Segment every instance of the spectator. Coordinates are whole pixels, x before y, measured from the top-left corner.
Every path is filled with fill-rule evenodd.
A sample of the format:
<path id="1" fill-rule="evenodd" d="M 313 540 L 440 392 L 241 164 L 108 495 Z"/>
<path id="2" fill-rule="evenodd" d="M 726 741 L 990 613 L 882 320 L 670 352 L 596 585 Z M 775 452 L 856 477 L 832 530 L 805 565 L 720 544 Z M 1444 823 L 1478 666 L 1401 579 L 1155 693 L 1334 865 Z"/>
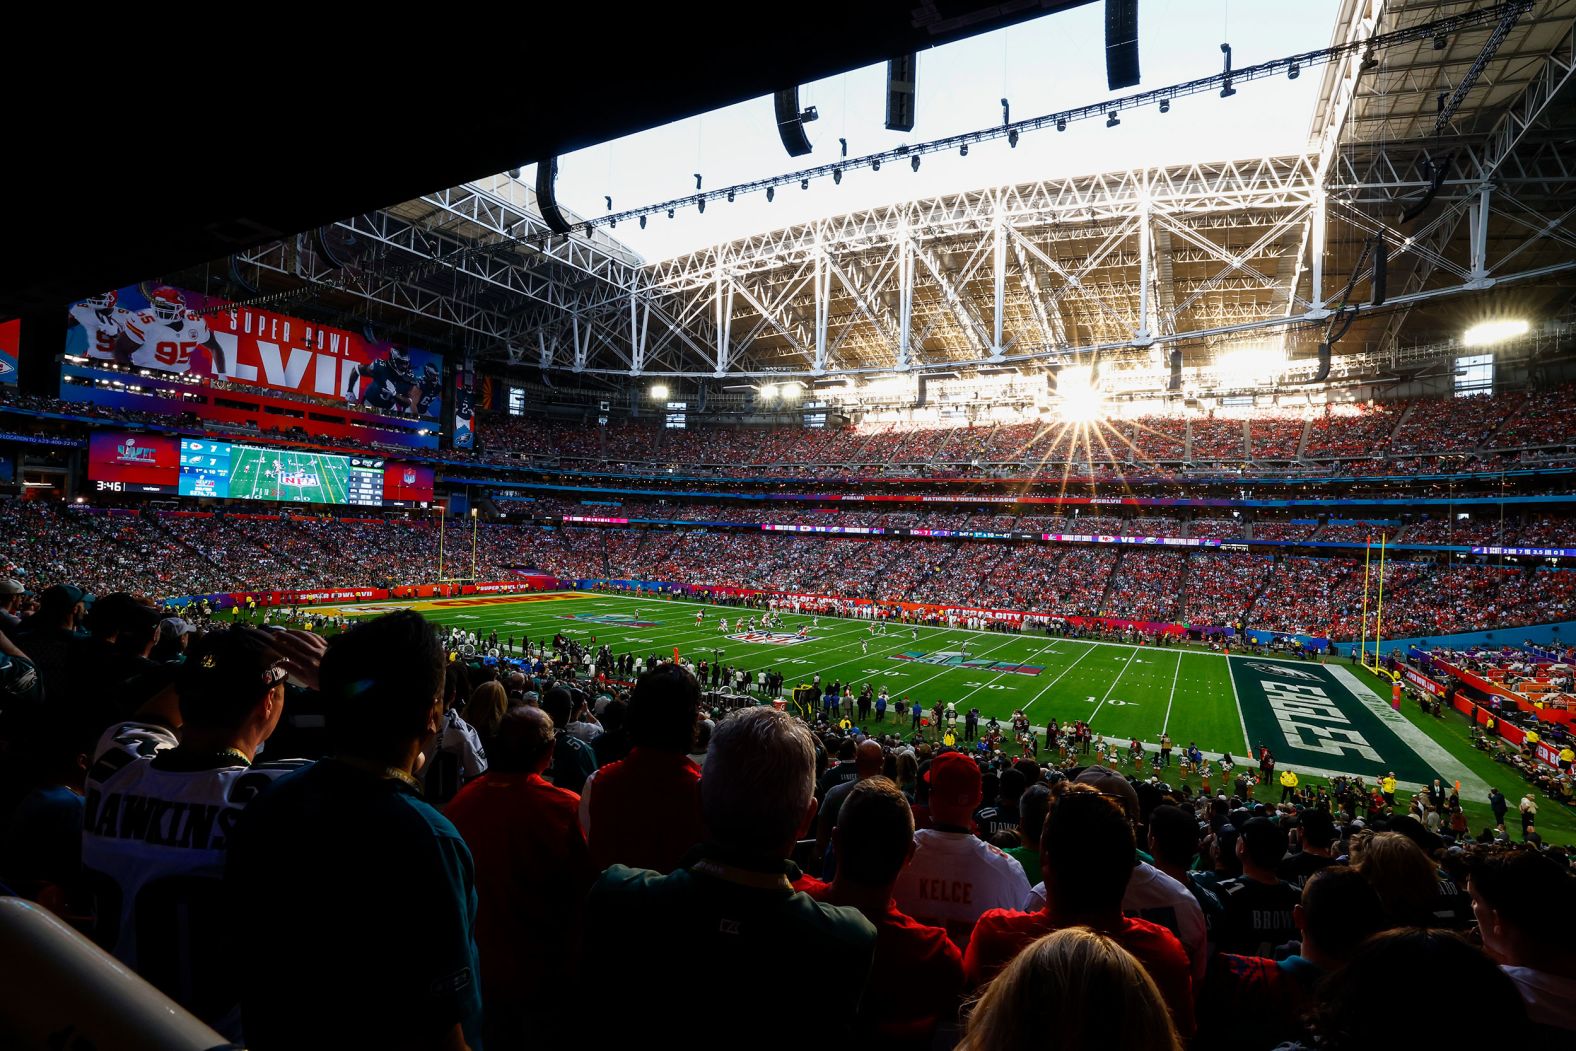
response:
<path id="1" fill-rule="evenodd" d="M 283 713 L 286 677 L 293 673 L 314 679 L 323 640 L 308 633 L 271 633 L 239 625 L 210 633 L 197 644 L 178 681 L 178 717 L 169 705 L 151 705 L 106 732 L 87 775 L 83 818 L 82 861 L 84 868 L 115 887 L 114 895 L 101 895 L 115 910 L 97 917 L 96 937 L 120 959 L 199 1017 L 230 1035 L 236 1034 L 235 992 L 218 966 L 225 953 L 218 890 L 234 825 L 241 811 L 270 781 L 300 768 L 300 762 L 253 763 Z M 138 935 L 158 930 L 161 935 L 148 941 Z"/>
<path id="2" fill-rule="evenodd" d="M 23 597 L 27 593 L 24 585 L 14 578 L 0 579 L 0 634 L 13 635 L 22 623 L 19 611 Z"/>
<path id="3" fill-rule="evenodd" d="M 1019 827 L 1020 846 L 1005 848 L 1006 853 L 1018 860 L 1024 869 L 1026 877 L 1031 885 L 1041 883 L 1040 838 L 1050 800 L 1050 787 L 1042 783 L 1033 785 L 1026 790 L 1019 799 L 1020 822 Z"/>
<path id="4" fill-rule="evenodd" d="M 1189 888 L 1136 855 L 1134 871 L 1130 874 L 1122 900 L 1122 913 L 1159 923 L 1176 936 L 1188 954 L 1195 982 L 1202 982 L 1208 961 L 1209 934 L 1201 904 Z M 1139 838 L 1141 807 L 1136 789 L 1126 778 L 1113 771 L 1096 767 L 1085 769 L 1076 780 L 1118 802 L 1129 820 L 1136 844 Z M 1046 902 L 1044 885 L 1034 887 L 1022 907 L 1031 910 L 1042 908 Z"/>
<path id="5" fill-rule="evenodd" d="M 80 632 L 88 609 L 93 604 L 94 596 L 81 588 L 70 585 L 58 584 L 46 588 L 39 596 L 39 607 L 18 629 L 12 641 L 32 660 L 44 685 L 46 697 L 51 689 L 61 693 L 66 690 L 71 672 L 71 649 Z M 74 704 L 81 698 L 72 698 Z"/>
<path id="6" fill-rule="evenodd" d="M 1383 932 L 1365 941 L 1346 965 L 1321 987 L 1311 1022 L 1317 1047 L 1324 1051 L 1388 1051 L 1410 1047 L 1522 1047 L 1530 1036 L 1525 1009 L 1512 981 L 1482 953 L 1455 934 L 1410 928 Z M 1464 1010 L 1430 1010 L 1398 1005 L 1422 1005 L 1440 993 L 1441 975 L 1449 975 L 1449 988 L 1471 998 Z"/>
<path id="7" fill-rule="evenodd" d="M 63 916 L 82 903 L 81 857 L 85 777 L 97 735 L 69 716 L 62 707 L 46 710 L 31 734 L 28 758 L 30 789 L 4 827 L 4 838 L 0 850 L 0 880 L 27 898 L 41 902 Z"/>
<path id="8" fill-rule="evenodd" d="M 1177 806 L 1166 804 L 1155 808 L 1150 819 L 1147 845 L 1155 868 L 1180 884 L 1194 897 L 1205 923 L 1206 942 L 1212 942 L 1207 933 L 1217 923 L 1224 911 L 1224 905 L 1214 886 L 1206 886 L 1194 877 L 1189 868 L 1199 852 L 1200 834 L 1199 824 L 1192 814 Z M 1194 959 L 1194 980 L 1201 980 L 1202 976 Z M 1203 954 L 1207 965 L 1209 951 Z"/>
<path id="9" fill-rule="evenodd" d="M 571 1039 L 573 1030 L 563 991 L 554 988 L 558 977 L 577 973 L 579 932 L 583 917 L 582 903 L 595 876 L 578 822 L 578 797 L 542 779 L 551 762 L 556 730 L 542 709 L 518 705 L 505 715 L 498 728 L 487 774 L 466 786 L 444 811 L 464 838 L 474 857 L 478 898 L 477 940 L 489 1051 L 524 1046 L 528 1030 L 531 1042 L 560 1047 Z"/>
<path id="10" fill-rule="evenodd" d="M 1235 848 L 1242 867 L 1242 876 L 1220 881 L 1215 887 L 1226 908 L 1215 931 L 1218 951 L 1243 955 L 1273 957 L 1277 947 L 1298 937 L 1292 911 L 1301 899 L 1297 888 L 1279 879 L 1277 870 L 1286 852 L 1287 832 L 1264 816 L 1250 819 L 1242 826 Z"/>
<path id="11" fill-rule="evenodd" d="M 1299 852 L 1288 854 L 1281 862 L 1276 872 L 1282 880 L 1302 883 L 1315 873 L 1338 863 L 1331 850 L 1335 837 L 1334 819 L 1327 810 L 1310 807 L 1302 811 L 1300 816 L 1301 830 L 1301 848 Z"/>
<path id="12" fill-rule="evenodd" d="M 1028 945 L 1045 934 L 1068 927 L 1084 926 L 1109 936 L 1136 957 L 1161 991 L 1179 1033 L 1191 1036 L 1193 1029 L 1191 965 L 1181 944 L 1170 931 L 1156 923 L 1122 915 L 1122 899 L 1134 867 L 1135 850 L 1132 827 L 1120 805 L 1088 785 L 1069 784 L 1054 792 L 1042 837 L 1042 870 L 1045 876 L 1046 906 L 1034 912 L 995 908 L 980 917 L 965 957 L 965 974 L 971 988 L 985 984 Z"/>
<path id="13" fill-rule="evenodd" d="M 1576 880 L 1567 866 L 1532 849 L 1477 848 L 1469 856 L 1469 890 L 1483 945 L 1517 986 L 1532 1022 L 1563 1031 L 1576 1031 L 1576 926 L 1568 903 L 1576 900 Z M 1563 903 L 1550 909 L 1550 903 Z"/>
<path id="14" fill-rule="evenodd" d="M 1017 832 L 1020 820 L 1019 813 L 1020 798 L 1026 787 L 1026 779 L 1021 771 L 1010 768 L 1002 772 L 998 780 L 997 798 L 976 812 L 973 817 L 980 838 L 988 840 L 999 832 Z"/>
<path id="15" fill-rule="evenodd" d="M 508 698 L 503 684 L 495 680 L 483 683 L 473 689 L 462 713 L 464 722 L 474 729 L 484 754 L 489 753 L 498 729 L 509 706 Z"/>
<path id="16" fill-rule="evenodd" d="M 418 614 L 404 610 L 361 623 L 333 639 L 322 659 L 321 680 L 334 755 L 281 782 L 253 804 L 235 830 L 225 877 L 235 915 L 230 929 L 267 932 L 236 955 L 247 1044 L 255 1049 L 333 1047 L 481 1047 L 482 1021 L 474 931 L 477 903 L 472 854 L 450 821 L 421 799 L 417 774 L 424 742 L 438 732 L 443 716 L 444 653 L 435 632 Z"/>
<path id="17" fill-rule="evenodd" d="M 621 698 L 611 698 L 599 713 L 599 719 L 604 730 L 592 743 L 599 768 L 625 758 L 630 750 L 629 736 L 626 726 L 628 702 Z"/>
<path id="18" fill-rule="evenodd" d="M 584 787 L 587 778 L 598 769 L 595 753 L 591 745 L 566 731 L 555 743 L 551 776 L 553 784 L 578 795 Z M 573 695 L 567 687 L 555 686 L 542 696 L 541 706 L 552 720 L 555 727 L 568 727 L 574 706 Z"/>
<path id="19" fill-rule="evenodd" d="M 755 996 L 725 995 L 706 1000 L 703 1019 L 690 1015 L 697 980 L 706 975 L 746 977 L 765 991 L 798 988 L 812 974 L 836 976 L 818 985 L 814 1009 L 775 1012 L 767 1042 L 778 1047 L 805 1047 L 852 1034 L 876 942 L 876 929 L 855 909 L 822 904 L 791 888 L 798 869 L 785 859 L 814 820 L 814 745 L 804 725 L 768 707 L 737 712 L 717 725 L 701 786 L 704 821 L 714 838 L 684 866 L 666 875 L 616 864 L 594 885 L 587 903 L 586 950 L 589 959 L 617 959 L 621 970 L 634 979 L 623 983 L 616 1009 L 598 1020 L 597 1044 L 610 1047 L 630 1046 L 653 1033 L 687 1030 L 685 1045 L 704 1047 L 736 1047 L 741 1034 L 760 1030 L 760 1000 Z M 649 689 L 684 685 L 641 679 Z"/>
<path id="20" fill-rule="evenodd" d="M 1181 1051 L 1183 1045 L 1159 987 L 1140 962 L 1114 938 L 1075 926 L 1045 935 L 1025 948 L 985 990 L 968 1019 L 967 1032 L 957 1051 L 1077 1051 L 1104 1046 L 1130 1051 Z"/>
<path id="21" fill-rule="evenodd" d="M 1389 927 L 1387 916 L 1377 896 L 1362 875 L 1344 865 L 1315 873 L 1303 888 L 1300 902 L 1294 909 L 1294 919 L 1302 938 L 1297 953 L 1279 961 L 1263 957 L 1222 954 L 1217 958 L 1199 999 L 1200 1028 L 1198 1042 L 1201 1046 L 1252 1047 L 1268 1048 L 1300 1037 L 1299 1020 L 1313 1000 L 1317 983 L 1346 964 L 1365 939 Z"/>
<path id="22" fill-rule="evenodd" d="M 928 770 L 930 827 L 915 831 L 915 855 L 898 879 L 892 896 L 897 907 L 924 923 L 945 927 L 957 946 L 966 947 L 975 921 L 990 909 L 1013 909 L 1021 905 L 1030 889 L 1021 865 L 1007 853 L 975 837 L 971 819 L 982 798 L 982 774 L 974 760 L 959 752 L 945 752 L 931 762 Z"/>
<path id="23" fill-rule="evenodd" d="M 860 1010 L 861 1045 L 927 1048 L 937 1024 L 951 1018 L 963 985 L 962 956 L 942 928 L 921 924 L 901 911 L 892 901 L 892 886 L 914 852 L 913 822 L 908 800 L 886 777 L 872 776 L 853 784 L 842 804 L 833 836 L 836 861 L 836 874 L 828 889 L 813 894 L 822 902 L 858 909 L 877 929 L 874 961 Z"/>
<path id="24" fill-rule="evenodd" d="M 707 838 L 701 804 L 700 769 L 687 755 L 693 744 L 700 713 L 701 688 L 690 672 L 675 664 L 662 664 L 641 674 L 631 695 L 627 726 L 632 749 L 626 758 L 598 771 L 585 784 L 580 811 L 582 827 L 587 835 L 593 866 L 599 871 L 615 863 L 671 873 L 693 847 Z"/>
<path id="25" fill-rule="evenodd" d="M 1439 904 L 1440 888 L 1435 866 L 1417 844 L 1398 832 L 1369 833 L 1365 831 L 1354 838 L 1350 855 L 1351 863 L 1374 887 L 1394 926 L 1423 926 L 1433 924 L 1435 908 Z"/>
<path id="26" fill-rule="evenodd" d="M 821 805 L 817 823 L 817 831 L 814 856 L 818 861 L 826 859 L 827 847 L 831 840 L 841 806 L 855 786 L 861 781 L 880 775 L 884 769 L 885 758 L 883 748 L 879 742 L 868 739 L 860 742 L 855 750 L 854 765 L 856 780 L 840 782 L 828 790 Z M 828 862 L 823 872 L 823 878 L 830 878 L 833 866 Z"/>

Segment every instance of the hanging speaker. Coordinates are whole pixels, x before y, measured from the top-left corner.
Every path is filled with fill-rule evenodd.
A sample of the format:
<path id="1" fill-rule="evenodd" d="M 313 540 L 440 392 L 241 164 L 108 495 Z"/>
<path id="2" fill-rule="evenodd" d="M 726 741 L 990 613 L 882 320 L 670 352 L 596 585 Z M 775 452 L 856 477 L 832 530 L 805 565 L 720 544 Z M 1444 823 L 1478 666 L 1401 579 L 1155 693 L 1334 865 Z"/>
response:
<path id="1" fill-rule="evenodd" d="M 1105 0 L 1105 44 L 1108 87 L 1112 90 L 1138 85 L 1140 78 L 1137 26 L 1138 18 L 1138 0 Z"/>
<path id="2" fill-rule="evenodd" d="M 777 129 L 782 142 L 789 156 L 803 156 L 811 153 L 813 148 L 806 135 L 798 100 L 798 87 L 774 92 L 774 101 Z"/>
<path id="3" fill-rule="evenodd" d="M 568 234 L 572 230 L 556 203 L 555 187 L 557 172 L 557 156 L 545 159 L 538 164 L 536 185 L 535 189 L 538 209 L 549 229 L 558 234 Z"/>
<path id="4" fill-rule="evenodd" d="M 885 126 L 890 131 L 911 132 L 915 125 L 915 99 L 917 84 L 917 54 L 912 53 L 889 60 L 887 70 L 887 84 Z"/>
<path id="5" fill-rule="evenodd" d="M 1318 347 L 1318 364 L 1316 372 L 1311 382 L 1323 382 L 1328 379 L 1331 367 L 1331 347 L 1329 343 L 1321 343 Z"/>
<path id="6" fill-rule="evenodd" d="M 919 375 L 916 380 L 916 396 L 915 407 L 920 408 L 925 407 L 927 399 L 927 378 L 923 375 Z"/>
<path id="7" fill-rule="evenodd" d="M 1171 352 L 1169 361 L 1170 369 L 1170 374 L 1168 386 L 1168 390 L 1173 392 L 1180 391 L 1182 386 L 1182 365 L 1183 357 L 1181 349 L 1175 349 Z"/>
<path id="8" fill-rule="evenodd" d="M 1386 300 L 1387 285 L 1388 244 L 1384 236 L 1380 235 L 1375 246 L 1372 276 L 1372 306 L 1379 306 Z"/>

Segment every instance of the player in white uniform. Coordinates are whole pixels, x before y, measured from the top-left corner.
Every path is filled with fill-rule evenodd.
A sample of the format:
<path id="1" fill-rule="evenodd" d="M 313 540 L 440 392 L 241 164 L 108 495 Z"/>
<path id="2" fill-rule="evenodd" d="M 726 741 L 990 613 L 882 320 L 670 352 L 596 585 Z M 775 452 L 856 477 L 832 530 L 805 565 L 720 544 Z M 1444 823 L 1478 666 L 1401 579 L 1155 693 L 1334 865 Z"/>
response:
<path id="1" fill-rule="evenodd" d="M 119 293 L 113 290 L 91 297 L 71 307 L 69 312 L 72 319 L 82 327 L 87 336 L 86 356 L 91 359 L 114 361 L 124 322 L 128 312 L 116 308 Z"/>
<path id="2" fill-rule="evenodd" d="M 148 310 L 134 314 L 126 312 L 119 353 L 128 355 L 132 365 L 174 373 L 191 372 L 194 353 L 204 349 L 211 357 L 211 373 L 222 373 L 226 371 L 224 354 L 202 317 L 187 308 L 178 289 L 163 287 L 151 292 Z"/>
<path id="3" fill-rule="evenodd" d="M 727 618 L 723 617 L 719 619 L 719 633 L 726 633 L 728 630 L 728 623 Z"/>
<path id="4" fill-rule="evenodd" d="M 695 624 L 698 628 L 703 623 L 704 611 L 697 611 L 695 615 Z"/>

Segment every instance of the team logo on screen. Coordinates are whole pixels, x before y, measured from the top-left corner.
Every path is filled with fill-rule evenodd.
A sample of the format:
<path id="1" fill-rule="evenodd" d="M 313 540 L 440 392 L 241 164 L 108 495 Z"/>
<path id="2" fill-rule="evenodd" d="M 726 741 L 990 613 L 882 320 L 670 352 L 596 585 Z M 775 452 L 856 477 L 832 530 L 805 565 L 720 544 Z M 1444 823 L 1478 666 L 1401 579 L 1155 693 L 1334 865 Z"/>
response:
<path id="1" fill-rule="evenodd" d="M 408 486 L 416 484 L 417 474 L 413 469 L 407 468 L 403 472 L 402 477 L 403 483 Z"/>
<path id="2" fill-rule="evenodd" d="M 156 457 L 156 450 L 151 446 L 138 446 L 134 437 L 129 436 L 116 445 L 117 460 L 122 463 L 143 464 L 149 464 L 154 462 Z"/>
<path id="3" fill-rule="evenodd" d="M 1276 663 L 1254 662 L 1246 662 L 1246 666 L 1262 673 L 1271 674 L 1307 681 L 1322 682 L 1322 678 L 1319 674 Z"/>
<path id="4" fill-rule="evenodd" d="M 641 628 L 659 626 L 658 622 L 654 622 L 638 619 L 632 615 L 607 613 L 579 613 L 560 615 L 560 619 L 567 619 L 610 626 L 631 627 Z"/>
<path id="5" fill-rule="evenodd" d="M 801 636 L 791 633 L 755 630 L 726 636 L 730 640 L 750 643 L 785 646 L 813 640 L 808 636 Z"/>
<path id="6" fill-rule="evenodd" d="M 5 377 L 16 371 L 14 367 L 6 357 L 0 355 L 0 377 Z"/>
<path id="7" fill-rule="evenodd" d="M 889 659 L 909 662 L 971 669 L 997 673 L 1012 673 L 1037 676 L 1044 670 L 1042 666 L 1025 665 L 1013 662 L 971 658 L 963 651 L 940 651 L 933 653 L 922 651 L 905 651 L 901 653 L 889 655 Z"/>

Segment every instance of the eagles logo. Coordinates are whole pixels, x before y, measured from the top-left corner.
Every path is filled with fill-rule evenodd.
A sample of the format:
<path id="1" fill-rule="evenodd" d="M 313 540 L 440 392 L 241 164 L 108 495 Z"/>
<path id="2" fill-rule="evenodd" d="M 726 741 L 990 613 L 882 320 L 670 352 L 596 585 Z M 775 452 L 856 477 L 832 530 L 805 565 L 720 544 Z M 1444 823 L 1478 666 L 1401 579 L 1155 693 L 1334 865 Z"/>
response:
<path id="1" fill-rule="evenodd" d="M 1247 662 L 1248 667 L 1264 673 L 1278 675 L 1308 681 L 1318 682 L 1322 680 L 1318 674 L 1288 666 L 1278 664 L 1257 662 Z"/>

